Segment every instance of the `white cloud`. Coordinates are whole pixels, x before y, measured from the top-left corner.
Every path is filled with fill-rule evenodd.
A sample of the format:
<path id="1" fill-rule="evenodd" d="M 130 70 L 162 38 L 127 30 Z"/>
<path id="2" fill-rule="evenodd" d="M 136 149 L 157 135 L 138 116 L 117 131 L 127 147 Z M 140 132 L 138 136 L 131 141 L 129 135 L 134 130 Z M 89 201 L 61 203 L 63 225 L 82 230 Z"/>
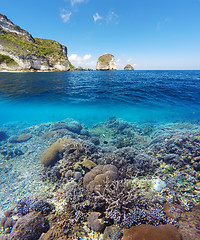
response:
<path id="1" fill-rule="evenodd" d="M 123 70 L 124 68 L 127 64 L 127 63 L 132 65 L 134 67 L 137 65 L 135 64 L 133 59 L 131 58 L 127 59 L 123 57 L 121 58 L 117 58 L 116 61 L 117 69 L 119 70 Z"/>
<path id="2" fill-rule="evenodd" d="M 97 22 L 98 20 L 102 20 L 106 22 L 108 23 L 106 24 L 118 24 L 119 22 L 119 17 L 116 13 L 112 11 L 113 12 L 109 12 L 106 16 L 100 16 L 99 13 L 95 13 L 93 16 L 94 21 Z"/>
<path id="3" fill-rule="evenodd" d="M 73 6 L 78 3 L 86 2 L 88 0 L 70 0 L 72 6 Z"/>
<path id="4" fill-rule="evenodd" d="M 93 14 L 93 18 L 95 22 L 102 19 L 102 18 L 97 12 L 94 16 Z"/>
<path id="5" fill-rule="evenodd" d="M 119 59 L 116 60 L 117 69 L 120 69 L 121 64 L 121 60 Z"/>
<path id="6" fill-rule="evenodd" d="M 92 56 L 91 54 L 87 54 L 82 57 L 77 55 L 78 54 L 72 54 L 68 57 L 70 62 L 77 67 L 81 65 L 81 67 L 89 66 L 93 66 L 94 64 L 94 62 L 92 61 L 88 62 L 89 58 L 90 60 Z"/>
<path id="7" fill-rule="evenodd" d="M 60 15 L 64 23 L 68 22 L 70 20 L 70 16 L 73 14 L 71 12 L 67 12 L 65 9 L 61 9 L 61 14 Z"/>
<path id="8" fill-rule="evenodd" d="M 91 58 L 91 54 L 86 54 L 83 58 L 83 60 L 89 60 Z"/>
<path id="9" fill-rule="evenodd" d="M 118 24 L 119 22 L 119 16 L 114 12 L 109 12 L 106 18 L 107 23 L 113 23 Z"/>
<path id="10" fill-rule="evenodd" d="M 80 57 L 76 54 L 72 54 L 68 57 L 70 61 L 74 61 L 77 62 L 81 61 L 81 57 Z"/>

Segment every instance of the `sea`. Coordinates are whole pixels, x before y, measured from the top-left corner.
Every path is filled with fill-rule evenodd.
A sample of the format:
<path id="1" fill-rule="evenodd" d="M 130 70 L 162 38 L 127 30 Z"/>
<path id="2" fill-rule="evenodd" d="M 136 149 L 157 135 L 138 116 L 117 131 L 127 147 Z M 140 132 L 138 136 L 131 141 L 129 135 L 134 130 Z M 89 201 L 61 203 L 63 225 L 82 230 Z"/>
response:
<path id="1" fill-rule="evenodd" d="M 66 126 L 70 126 L 71 136 L 87 142 L 91 140 L 90 133 L 93 138 L 94 144 L 100 144 L 98 149 L 104 149 L 98 154 L 105 154 L 100 159 L 106 159 L 106 154 L 113 153 L 116 159 L 120 156 L 127 169 L 127 174 L 122 175 L 142 189 L 148 188 L 147 192 L 157 190 L 151 189 L 150 182 L 155 180 L 162 183 L 168 190 L 151 195 L 159 196 L 170 201 L 176 196 L 180 204 L 186 211 L 191 210 L 193 206 L 199 205 L 200 200 L 200 177 L 199 173 L 200 145 L 200 70 L 163 70 L 149 71 L 137 70 L 132 71 L 119 70 L 115 71 L 79 71 L 57 72 L 0 72 L 0 219 L 4 219 L 1 223 L 0 237 L 12 231 L 12 226 L 5 228 L 5 211 L 12 209 L 20 202 L 26 205 L 33 201 L 27 198 L 37 199 L 37 196 L 43 196 L 56 206 L 56 211 L 62 211 L 62 207 L 65 201 L 60 194 L 65 188 L 66 180 L 55 183 L 45 180 L 43 174 L 45 170 L 40 159 L 46 149 L 63 136 Z M 155 167 L 154 172 L 150 174 L 141 169 L 144 179 L 137 178 L 137 173 L 129 175 L 130 162 L 125 162 L 127 155 L 123 153 L 123 147 L 131 147 L 124 150 L 135 154 L 136 158 Z M 196 237 L 190 239 L 199 239 L 198 215 L 194 220 L 194 228 L 187 228 L 190 224 L 180 223 L 180 230 L 183 234 L 187 233 Z M 67 239 L 102 239 L 98 233 L 88 231 L 85 238 L 65 238 Z M 64 169 L 62 161 L 57 164 L 57 169 Z M 154 159 L 160 160 L 160 165 L 154 165 Z M 79 173 L 83 178 L 84 166 Z M 55 168 L 48 170 L 52 175 Z M 120 159 L 114 163 L 120 164 Z M 139 161 L 136 166 L 142 166 Z M 123 219 L 125 213 L 120 213 Z M 79 132 L 80 127 L 84 132 Z M 66 177 L 70 174 L 66 171 Z M 69 154 L 74 154 L 72 150 Z M 189 235 L 185 235 L 187 240 Z M 104 164 L 103 160 L 99 161 Z M 62 185 L 62 189 L 58 188 Z"/>
<path id="2" fill-rule="evenodd" d="M 65 118 L 72 118 L 82 122 L 89 126 L 114 116 L 132 122 L 147 122 L 151 121 L 156 122 L 187 121 L 199 121 L 200 117 L 200 71 L 126 71 L 96 71 L 56 72 L 23 72 L 19 73 L 9 72 L 0 72 L 0 124 L 11 122 L 23 122 L 28 125 L 61 120 Z"/>

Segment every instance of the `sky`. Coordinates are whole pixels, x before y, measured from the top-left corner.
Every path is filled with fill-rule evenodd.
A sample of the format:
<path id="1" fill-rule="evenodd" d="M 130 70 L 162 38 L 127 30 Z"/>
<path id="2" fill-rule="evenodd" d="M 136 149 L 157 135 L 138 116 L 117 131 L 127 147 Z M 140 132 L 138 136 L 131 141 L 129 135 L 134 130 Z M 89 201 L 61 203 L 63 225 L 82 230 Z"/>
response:
<path id="1" fill-rule="evenodd" d="M 126 64 L 131 64 L 137 70 L 200 70 L 200 0 L 33 0 L 0 0 L 0 13 L 4 14 L 13 22 L 29 32 L 35 37 L 55 40 L 67 46 L 68 52 L 68 57 L 74 66 L 95 69 L 98 57 L 106 53 L 114 55 L 118 70 L 123 69 Z"/>

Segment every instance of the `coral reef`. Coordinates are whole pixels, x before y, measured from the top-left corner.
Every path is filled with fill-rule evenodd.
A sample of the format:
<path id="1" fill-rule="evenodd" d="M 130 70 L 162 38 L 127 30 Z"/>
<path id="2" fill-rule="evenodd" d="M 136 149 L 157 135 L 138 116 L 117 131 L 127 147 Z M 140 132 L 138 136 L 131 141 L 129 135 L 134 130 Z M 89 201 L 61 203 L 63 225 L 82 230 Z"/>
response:
<path id="1" fill-rule="evenodd" d="M 66 203 L 62 211 L 58 212 L 57 212 L 53 215 L 49 217 L 50 225 L 50 229 L 46 232 L 48 233 L 44 233 L 40 239 L 43 240 L 57 240 L 78 239 L 83 238 L 86 234 L 83 228 L 83 222 L 87 220 L 86 219 L 84 215 L 79 213 L 79 214 L 74 210 L 69 202 L 66 202 Z"/>
<path id="2" fill-rule="evenodd" d="M 30 133 L 24 133 L 18 136 L 12 136 L 9 138 L 9 142 L 12 143 L 19 143 L 28 141 L 32 136 Z"/>
<path id="3" fill-rule="evenodd" d="M 1 219 L 0 226 L 1 226 L 3 230 L 6 234 L 11 232 L 12 229 L 16 222 L 17 221 L 12 219 L 14 218 L 6 216 L 5 217 Z"/>
<path id="4" fill-rule="evenodd" d="M 8 161 L 8 159 L 23 155 L 24 154 L 22 150 L 18 148 L 14 147 L 15 148 L 12 148 L 0 150 L 0 154 L 6 158 Z"/>
<path id="5" fill-rule="evenodd" d="M 91 192 L 96 191 L 97 193 L 97 191 L 101 192 L 104 191 L 104 188 L 107 181 L 107 184 L 110 183 L 118 178 L 118 172 L 117 168 L 113 165 L 99 165 L 95 167 L 92 170 L 86 174 L 83 179 L 83 185 L 87 190 Z"/>
<path id="6" fill-rule="evenodd" d="M 117 240 L 121 239 L 122 235 L 123 235 L 122 230 L 118 227 L 114 225 L 112 226 L 107 226 L 105 229 L 103 237 L 103 240 Z"/>
<path id="7" fill-rule="evenodd" d="M 99 216 L 99 213 L 97 212 L 91 212 L 88 217 L 87 219 L 88 223 L 88 227 L 97 232 L 101 232 L 104 226 L 104 224 L 100 222 L 99 218 L 98 220 Z"/>
<path id="8" fill-rule="evenodd" d="M 0 130 L 0 142 L 7 139 L 8 138 L 7 134 L 3 131 Z"/>
<path id="9" fill-rule="evenodd" d="M 94 196 L 95 202 L 101 204 L 105 209 L 105 215 L 108 220 L 115 223 L 127 228 L 131 227 L 133 225 L 138 225 L 144 223 L 146 223 L 154 225 L 165 224 L 168 222 L 173 222 L 171 219 L 167 218 L 163 208 L 159 203 L 155 203 L 154 200 L 148 199 L 144 196 L 136 189 L 132 189 L 128 182 L 120 180 L 116 180 L 109 184 L 107 183 L 104 188 L 102 192 L 97 192 L 99 196 Z"/>
<path id="10" fill-rule="evenodd" d="M 149 224 L 157 226 L 157 225 L 169 223 L 176 223 L 173 220 L 170 222 L 170 219 L 168 219 L 164 211 L 164 209 L 159 203 L 152 205 L 148 204 L 144 205 L 145 204 L 139 206 L 139 204 L 131 209 L 128 213 L 124 215 L 124 219 L 122 221 L 121 226 L 128 228 L 130 228 L 132 225 Z"/>
<path id="11" fill-rule="evenodd" d="M 126 177 L 128 177 L 136 175 L 146 175 L 150 172 L 154 171 L 158 165 L 158 163 L 155 158 L 154 158 L 150 155 L 145 154 L 135 150 L 133 148 L 127 147 L 126 148 L 122 148 L 117 150 L 101 159 L 98 160 L 98 164 L 103 164 L 101 163 L 107 164 L 111 164 L 115 165 L 118 169 L 121 169 L 120 173 L 122 175 L 126 174 Z"/>
<path id="12" fill-rule="evenodd" d="M 61 159 L 63 153 L 65 149 L 65 145 L 70 143 L 74 141 L 74 139 L 68 139 L 62 138 L 60 139 L 59 139 L 47 149 L 45 151 L 42 155 L 40 159 L 41 163 L 45 166 L 53 165 L 54 164 L 60 159 Z"/>
<path id="13" fill-rule="evenodd" d="M 25 198 L 20 200 L 14 208 L 5 212 L 4 215 L 5 216 L 1 221 L 1 226 L 3 230 L 4 234 L 10 234 L 8 239 L 21 239 L 26 240 L 24 239 L 30 240 L 34 239 L 37 240 L 43 232 L 46 232 L 49 228 L 49 223 L 47 219 L 44 217 L 47 216 L 53 210 L 53 206 L 51 205 L 47 202 L 41 199 L 35 199 Z"/>
<path id="14" fill-rule="evenodd" d="M 41 213 L 37 212 L 32 212 L 20 218 L 19 219 L 14 226 L 9 236 L 9 240 L 17 240 L 15 239 L 22 240 L 38 240 L 42 233 L 47 232 L 49 228 L 49 224 L 48 221 Z"/>
<path id="15" fill-rule="evenodd" d="M 15 212 L 20 216 L 26 215 L 27 214 L 33 211 L 39 212 L 44 215 L 48 215 L 53 209 L 53 206 L 51 205 L 47 202 L 41 199 L 42 200 L 36 199 L 25 198 L 18 201 L 18 202 L 15 208 Z"/>
<path id="16" fill-rule="evenodd" d="M 195 131 L 187 130 L 183 130 L 169 131 L 169 130 L 164 133 L 154 137 L 149 146 L 149 150 L 150 149 L 155 152 L 158 156 L 158 159 L 169 164 L 173 164 L 179 167 L 183 166 L 184 164 L 188 163 L 192 165 L 195 161 L 196 157 L 200 156 L 200 134 Z"/>
<path id="17" fill-rule="evenodd" d="M 196 206 L 189 211 L 185 211 L 183 208 L 179 208 L 179 229 L 178 229 L 182 236 L 182 239 L 185 240 L 196 240 L 200 239 L 200 205 Z"/>
<path id="18" fill-rule="evenodd" d="M 80 134 L 80 133 L 82 129 L 82 127 L 80 123 L 76 121 L 73 121 L 68 123 L 66 128 L 70 131 L 75 133 Z"/>
<path id="19" fill-rule="evenodd" d="M 148 145 L 151 140 L 149 136 L 151 133 L 153 128 L 150 124 L 146 126 L 139 127 L 139 125 L 131 123 L 128 122 L 114 117 L 110 117 L 107 121 L 100 123 L 96 124 L 90 129 L 89 130 L 90 135 L 94 137 L 98 137 L 101 145 L 105 145 L 114 146 L 118 148 L 127 147 L 134 147 L 134 149 L 141 149 L 141 146 L 145 146 Z"/>
<path id="20" fill-rule="evenodd" d="M 42 138 L 45 140 L 46 139 L 50 139 L 56 135 L 60 138 L 64 138 L 62 137 L 67 135 L 71 137 L 69 138 L 73 138 L 74 137 L 73 134 L 69 131 L 65 129 L 60 129 L 53 131 L 49 131 L 44 134 Z"/>
<path id="21" fill-rule="evenodd" d="M 79 167 L 87 169 L 91 169 L 90 170 L 95 167 L 96 167 L 96 163 L 95 163 L 92 161 L 86 158 L 81 162 L 80 161 L 75 164 L 74 167 L 75 170 L 79 168 Z"/>
<path id="22" fill-rule="evenodd" d="M 169 240 L 167 239 L 174 240 L 181 240 L 181 235 L 180 235 L 175 227 L 170 225 L 160 225 L 156 227 L 155 226 L 147 225 L 142 225 L 138 226 L 135 226 L 125 230 L 123 236 L 122 240 L 153 240 L 157 239 L 162 240 Z"/>
<path id="23" fill-rule="evenodd" d="M 15 129 L 16 125 L 2 128 L 9 136 L 31 134 L 30 140 L 26 142 L 11 142 L 7 139 L 1 140 L 0 152 L 2 159 L 1 171 L 2 177 L 0 193 L 3 212 L 8 209 L 1 220 L 2 231 L 6 239 L 19 220 L 31 213 L 40 214 L 47 217 L 50 222 L 50 229 L 40 237 L 41 240 L 52 239 L 58 240 L 65 239 L 121 239 L 122 233 L 122 228 L 126 229 L 143 224 L 158 226 L 169 224 L 179 227 L 178 231 L 182 234 L 184 240 L 199 239 L 199 200 L 200 178 L 199 170 L 200 156 L 199 152 L 200 140 L 200 127 L 177 123 L 170 124 L 138 123 L 131 123 L 115 118 L 111 118 L 106 121 L 98 124 L 89 129 L 85 125 L 69 119 L 53 123 L 42 124 L 23 129 Z M 7 203 L 8 198 L 4 191 L 6 181 L 12 184 L 11 192 L 7 187 L 12 202 Z M 147 231 L 153 231 L 153 234 L 161 233 L 165 240 L 165 231 L 158 229 L 152 230 L 148 227 Z M 15 194 L 16 180 L 21 184 Z M 39 157 L 43 154 L 45 161 L 41 164 Z M 12 167 L 17 164 L 21 167 L 20 171 Z M 142 235 L 142 231 L 138 230 L 138 240 Z M 33 173 L 29 176 L 29 168 Z M 17 204 L 15 199 L 21 199 Z M 32 186 L 33 179 L 37 180 Z M 54 208 L 48 202 L 54 204 Z"/>
<path id="24" fill-rule="evenodd" d="M 101 149 L 99 152 L 99 149 L 92 143 L 86 140 L 77 139 L 66 146 L 63 156 L 63 158 L 59 161 L 58 165 L 60 169 L 61 175 L 61 180 L 64 184 L 67 180 L 72 180 L 75 170 L 77 173 L 77 171 L 82 173 L 86 171 L 87 172 L 93 168 L 95 165 L 96 167 L 97 159 L 102 156 Z"/>
<path id="25" fill-rule="evenodd" d="M 83 127 L 82 126 L 79 122 L 75 121 L 71 120 L 73 121 L 60 121 L 55 123 L 51 125 L 51 131 L 63 130 L 65 129 L 70 131 L 71 132 L 75 133 L 80 134 L 81 131 Z"/>

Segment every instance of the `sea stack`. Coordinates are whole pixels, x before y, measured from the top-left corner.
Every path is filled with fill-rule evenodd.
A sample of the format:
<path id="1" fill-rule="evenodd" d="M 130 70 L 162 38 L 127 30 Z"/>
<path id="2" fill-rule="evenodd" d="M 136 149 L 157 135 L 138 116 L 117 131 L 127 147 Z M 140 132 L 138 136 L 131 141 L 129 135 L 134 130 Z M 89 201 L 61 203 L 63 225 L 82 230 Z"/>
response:
<path id="1" fill-rule="evenodd" d="M 109 54 L 105 54 L 101 56 L 100 56 L 97 62 L 96 69 L 97 70 L 107 71 L 112 70 L 117 70 L 115 60 L 113 55 Z"/>
<path id="2" fill-rule="evenodd" d="M 134 68 L 129 64 L 127 64 L 124 68 L 124 70 L 134 70 Z"/>

